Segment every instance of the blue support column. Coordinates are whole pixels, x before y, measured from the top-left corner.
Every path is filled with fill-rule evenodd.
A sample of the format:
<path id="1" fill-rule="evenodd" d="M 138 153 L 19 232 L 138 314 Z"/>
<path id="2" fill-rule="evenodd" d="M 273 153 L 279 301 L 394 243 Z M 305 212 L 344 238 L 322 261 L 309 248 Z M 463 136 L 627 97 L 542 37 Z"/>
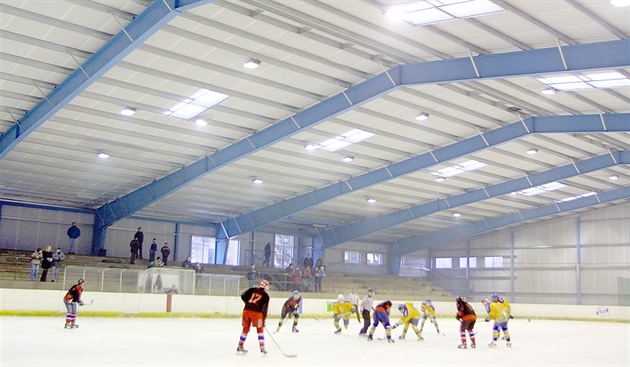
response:
<path id="1" fill-rule="evenodd" d="M 229 244 L 229 239 L 226 234 L 224 230 L 222 230 L 221 226 L 217 224 L 216 229 L 215 252 L 214 264 L 219 265 L 224 265 L 226 261 L 227 252 Z"/>
<path id="2" fill-rule="evenodd" d="M 174 262 L 177 261 L 179 251 L 179 247 L 180 223 L 176 223 L 175 226 L 175 231 L 173 243 L 173 257 L 172 261 Z"/>
<path id="3" fill-rule="evenodd" d="M 322 240 L 318 236 L 314 236 L 313 238 L 312 247 L 312 256 L 314 264 L 318 261 L 316 260 L 321 258 L 323 263 L 325 252 Z"/>
<path id="4" fill-rule="evenodd" d="M 580 216 L 576 220 L 576 286 L 577 304 L 580 305 L 582 304 L 582 286 L 581 281 L 582 277 L 581 270 L 581 229 Z"/>
<path id="5" fill-rule="evenodd" d="M 393 275 L 400 275 L 401 262 L 402 258 L 401 256 L 388 252 L 387 256 L 388 258 L 388 274 Z"/>
<path id="6" fill-rule="evenodd" d="M 470 277 L 470 271 L 471 245 L 470 241 L 467 241 L 466 244 L 466 271 L 465 275 L 466 281 L 466 292 L 467 298 L 468 300 L 472 300 L 472 293 Z"/>
<path id="7" fill-rule="evenodd" d="M 255 243 L 256 231 L 253 231 L 251 236 L 250 243 L 250 255 L 249 264 L 250 266 L 255 264 Z"/>
<path id="8" fill-rule="evenodd" d="M 100 252 L 100 250 L 105 248 L 105 241 L 106 233 L 107 229 L 103 227 L 100 228 L 94 227 L 93 228 L 92 244 L 91 253 L 93 256 L 97 256 Z"/>
<path id="9" fill-rule="evenodd" d="M 515 264 L 515 235 L 513 230 L 510 233 L 510 300 L 515 303 L 515 274 L 514 270 Z"/>

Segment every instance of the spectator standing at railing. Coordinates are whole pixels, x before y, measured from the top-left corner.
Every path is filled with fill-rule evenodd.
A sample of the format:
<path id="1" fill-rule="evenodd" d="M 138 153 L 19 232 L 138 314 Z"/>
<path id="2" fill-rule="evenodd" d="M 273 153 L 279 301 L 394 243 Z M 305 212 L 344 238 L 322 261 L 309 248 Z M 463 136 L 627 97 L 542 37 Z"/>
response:
<path id="1" fill-rule="evenodd" d="M 325 267 L 322 265 L 323 266 L 316 267 L 314 271 L 314 274 L 315 292 L 322 292 L 322 281 L 323 279 L 326 275 L 325 271 Z"/>
<path id="2" fill-rule="evenodd" d="M 143 255 L 142 251 L 144 238 L 144 234 L 142 230 L 142 227 L 138 227 L 137 231 L 134 236 L 137 239 L 139 243 L 138 250 L 136 256 L 136 258 L 143 259 Z"/>
<path id="3" fill-rule="evenodd" d="M 42 253 L 42 274 L 40 280 L 40 282 L 46 282 L 48 270 L 52 267 L 53 261 L 53 255 L 52 248 L 51 246 L 47 246 L 45 250 Z"/>
<path id="4" fill-rule="evenodd" d="M 302 272 L 299 266 L 296 266 L 293 271 L 291 275 L 291 280 L 293 285 L 293 289 L 296 290 L 300 291 L 301 289 L 301 282 Z"/>
<path id="5" fill-rule="evenodd" d="M 51 282 L 54 282 L 57 278 L 60 269 L 63 261 L 65 261 L 65 255 L 62 250 L 58 247 L 52 256 L 53 260 L 52 269 L 52 278 Z"/>
<path id="6" fill-rule="evenodd" d="M 135 259 L 136 261 L 139 246 L 139 242 L 137 238 L 133 237 L 135 238 L 131 241 L 130 242 L 130 264 L 135 264 Z"/>
<path id="7" fill-rule="evenodd" d="M 81 235 L 81 232 L 77 225 L 77 222 L 72 222 L 71 227 L 68 228 L 67 233 L 68 236 L 70 241 L 69 242 L 69 249 L 68 253 L 70 254 L 74 254 L 76 250 L 76 246 L 78 241 L 78 239 Z"/>
<path id="8" fill-rule="evenodd" d="M 258 276 L 258 273 L 254 264 L 252 265 L 251 265 L 250 269 L 247 274 L 248 286 L 248 288 L 252 288 L 254 285 L 255 281 Z"/>
<path id="9" fill-rule="evenodd" d="M 30 266 L 31 268 L 30 280 L 35 281 L 37 277 L 41 263 L 43 255 L 42 254 L 42 249 L 37 247 L 36 251 L 31 254 Z"/>
<path id="10" fill-rule="evenodd" d="M 164 246 L 161 248 L 162 260 L 164 264 L 164 266 L 168 266 L 168 256 L 169 256 L 171 251 L 169 246 L 167 242 L 165 242 Z"/>
<path id="11" fill-rule="evenodd" d="M 312 283 L 313 280 L 312 275 L 312 268 L 310 267 L 305 267 L 303 272 L 302 277 L 306 285 L 305 286 L 305 291 L 311 291 Z"/>
<path id="12" fill-rule="evenodd" d="M 313 260 L 310 254 L 307 254 L 303 261 L 303 268 L 306 269 L 307 267 L 311 267 L 312 269 L 313 264 Z"/>
<path id="13" fill-rule="evenodd" d="M 154 238 L 150 246 L 150 256 L 149 260 L 150 262 L 155 260 L 155 255 L 157 251 L 157 247 L 156 238 Z"/>
<path id="14" fill-rule="evenodd" d="M 264 260 L 262 264 L 262 266 L 267 267 L 269 267 L 269 264 L 271 252 L 271 246 L 269 241 L 265 246 L 264 249 Z"/>

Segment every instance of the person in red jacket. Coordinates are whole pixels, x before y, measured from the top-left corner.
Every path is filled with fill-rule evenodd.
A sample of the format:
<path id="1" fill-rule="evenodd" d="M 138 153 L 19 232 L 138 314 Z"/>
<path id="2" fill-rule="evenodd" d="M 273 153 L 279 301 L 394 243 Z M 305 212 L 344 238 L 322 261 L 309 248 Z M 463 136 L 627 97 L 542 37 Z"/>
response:
<path id="1" fill-rule="evenodd" d="M 457 311 L 456 318 L 460 323 L 460 330 L 461 344 L 457 347 L 461 349 L 467 349 L 467 344 L 466 333 L 467 331 L 471 342 L 471 348 L 476 348 L 476 344 L 475 335 L 473 329 L 476 322 L 476 314 L 473 307 L 463 299 L 464 298 L 460 296 L 456 298 L 457 307 Z"/>
<path id="2" fill-rule="evenodd" d="M 85 283 L 84 279 L 80 278 L 77 283 L 71 287 L 64 297 L 63 300 L 68 312 L 66 315 L 66 322 L 64 328 L 77 328 L 80 326 L 76 322 L 77 308 L 77 304 L 83 306 L 84 304 L 81 297 L 83 292 L 83 286 Z"/>
<path id="3" fill-rule="evenodd" d="M 266 291 L 269 289 L 270 284 L 268 280 L 262 279 L 258 288 L 250 288 L 241 294 L 241 298 L 245 304 L 242 316 L 242 324 L 243 328 L 237 348 L 237 352 L 243 353 L 247 353 L 247 349 L 244 349 L 244 344 L 251 326 L 255 327 L 257 331 L 259 344 L 261 353 L 266 353 L 264 337 L 264 330 L 268 307 L 270 297 Z"/>

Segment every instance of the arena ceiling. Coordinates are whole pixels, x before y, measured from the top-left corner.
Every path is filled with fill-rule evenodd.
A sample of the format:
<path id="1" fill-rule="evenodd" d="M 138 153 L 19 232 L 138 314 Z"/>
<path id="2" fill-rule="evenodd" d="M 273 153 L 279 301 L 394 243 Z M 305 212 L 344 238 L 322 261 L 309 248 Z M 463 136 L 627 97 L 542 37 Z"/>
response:
<path id="1" fill-rule="evenodd" d="M 629 201 L 630 193 L 630 6 L 617 7 L 607 0 L 437 0 L 417 1 L 353 0 L 218 0 L 97 0 L 4 0 L 0 6 L 0 201 L 95 210 L 97 228 L 104 228 L 127 216 L 211 224 L 231 237 L 255 230 L 320 236 L 327 247 L 350 241 L 394 244 L 400 254 L 499 228 Z M 136 113 L 122 116 L 125 107 Z M 256 69 L 243 66 L 249 60 Z"/>

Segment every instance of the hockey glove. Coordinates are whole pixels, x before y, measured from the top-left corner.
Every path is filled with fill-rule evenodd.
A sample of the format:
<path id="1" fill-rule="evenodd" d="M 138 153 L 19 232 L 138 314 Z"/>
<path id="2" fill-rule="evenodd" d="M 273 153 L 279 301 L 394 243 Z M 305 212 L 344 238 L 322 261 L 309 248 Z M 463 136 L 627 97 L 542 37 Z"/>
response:
<path id="1" fill-rule="evenodd" d="M 509 319 L 513 319 L 514 318 L 510 313 L 508 316 Z"/>

